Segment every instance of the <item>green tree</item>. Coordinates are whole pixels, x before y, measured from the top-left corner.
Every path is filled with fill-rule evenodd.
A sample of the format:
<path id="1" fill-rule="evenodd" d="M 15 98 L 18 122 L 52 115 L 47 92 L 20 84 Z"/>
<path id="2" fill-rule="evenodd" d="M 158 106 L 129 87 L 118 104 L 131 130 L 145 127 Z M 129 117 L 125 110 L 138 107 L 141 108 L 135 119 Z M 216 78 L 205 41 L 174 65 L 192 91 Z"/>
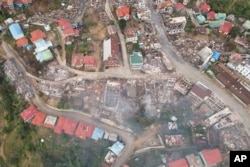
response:
<path id="1" fill-rule="evenodd" d="M 126 24 L 127 24 L 126 20 L 123 19 L 119 20 L 118 24 L 119 22 L 119 26 L 122 32 L 124 32 L 125 28 L 126 28 Z"/>
<path id="2" fill-rule="evenodd" d="M 232 38 L 235 38 L 238 34 L 239 36 L 240 31 L 240 28 L 238 26 L 234 26 L 231 31 L 230 34 Z"/>

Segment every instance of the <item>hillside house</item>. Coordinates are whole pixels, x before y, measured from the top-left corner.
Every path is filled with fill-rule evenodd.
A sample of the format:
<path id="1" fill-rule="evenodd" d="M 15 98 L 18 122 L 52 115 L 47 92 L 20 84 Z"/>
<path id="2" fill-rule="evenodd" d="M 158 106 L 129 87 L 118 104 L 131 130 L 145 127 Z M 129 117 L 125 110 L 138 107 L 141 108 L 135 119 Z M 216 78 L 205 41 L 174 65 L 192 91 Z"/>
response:
<path id="1" fill-rule="evenodd" d="M 120 7 L 116 10 L 116 13 L 119 20 L 124 19 L 125 20 L 129 20 L 130 18 L 130 8 L 127 6 L 122 6 Z"/>
<path id="2" fill-rule="evenodd" d="M 126 43 L 130 42 L 135 43 L 137 43 L 138 39 L 137 34 L 137 28 L 133 27 L 131 27 L 127 28 L 124 32 L 124 34 L 126 39 Z"/>

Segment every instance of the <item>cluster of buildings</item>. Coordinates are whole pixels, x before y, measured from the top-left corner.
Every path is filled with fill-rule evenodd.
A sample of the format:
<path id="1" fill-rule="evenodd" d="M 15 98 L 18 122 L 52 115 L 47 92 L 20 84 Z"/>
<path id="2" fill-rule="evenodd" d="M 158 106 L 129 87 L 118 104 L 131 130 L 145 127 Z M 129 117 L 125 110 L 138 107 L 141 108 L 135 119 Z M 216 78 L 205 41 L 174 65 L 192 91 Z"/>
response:
<path id="1" fill-rule="evenodd" d="M 25 75 L 20 71 L 22 71 L 16 62 L 14 58 L 10 58 L 12 59 L 7 60 L 4 65 L 4 71 L 5 73 L 8 77 L 11 82 L 16 88 L 17 93 L 21 94 L 27 100 L 28 100 L 34 97 L 34 92 L 31 86 L 29 86 L 30 84 Z"/>
<path id="2" fill-rule="evenodd" d="M 30 34 L 30 41 L 35 45 L 34 54 L 37 60 L 37 61 L 42 62 L 47 61 L 53 59 L 53 57 L 52 53 L 49 48 L 50 47 L 52 47 L 52 43 L 49 41 L 45 41 L 44 39 L 46 36 L 46 34 L 40 30 L 39 29 L 32 31 Z M 30 50 L 32 49 L 32 45 L 29 44 L 28 40 L 25 36 L 23 32 L 19 23 L 14 23 L 10 25 L 9 26 L 9 30 L 12 36 L 16 41 L 17 48 L 18 47 L 22 47 L 28 49 L 26 50 Z"/>
<path id="3" fill-rule="evenodd" d="M 83 68 L 81 67 L 88 68 L 92 68 L 92 69 L 96 68 L 97 64 L 95 57 L 92 54 L 91 56 L 85 55 L 82 53 L 74 53 L 71 58 L 71 66 L 77 68 Z"/>
<path id="4" fill-rule="evenodd" d="M 222 161 L 222 156 L 220 150 L 218 149 L 208 149 L 206 150 L 202 150 L 202 151 L 197 154 L 199 155 L 190 154 L 183 158 L 170 162 L 166 163 L 168 164 L 168 167 L 190 167 L 207 166 L 215 166 L 220 165 L 220 164 L 223 160 Z"/>
<path id="5" fill-rule="evenodd" d="M 36 107 L 33 105 L 31 105 L 20 114 L 20 115 L 24 121 L 32 124 L 37 126 L 41 126 L 53 129 L 55 133 L 60 134 L 63 132 L 66 134 L 70 135 L 74 135 L 79 138 L 85 140 L 86 138 L 90 138 L 96 141 L 103 139 L 109 140 L 115 143 L 110 147 L 109 146 L 109 151 L 105 157 L 104 162 L 104 164 L 110 165 L 111 166 L 114 162 L 115 161 L 117 156 L 121 153 L 125 146 L 122 142 L 118 141 L 118 135 L 113 133 L 110 133 L 101 129 L 77 120 L 65 117 L 60 116 L 58 117 L 44 114 L 43 112 L 38 111 Z"/>
<path id="6" fill-rule="evenodd" d="M 74 37 L 78 37 L 80 32 L 81 31 L 77 28 L 72 27 L 74 26 L 66 19 L 62 18 L 57 20 L 57 24 L 60 28 L 62 32 L 62 37 L 65 42 L 66 45 L 69 45 L 73 43 L 74 41 Z"/>
<path id="7" fill-rule="evenodd" d="M 0 3 L 0 9 L 4 9 L 5 10 L 17 8 L 27 7 L 31 5 L 32 4 L 32 0 L 1 0 Z"/>

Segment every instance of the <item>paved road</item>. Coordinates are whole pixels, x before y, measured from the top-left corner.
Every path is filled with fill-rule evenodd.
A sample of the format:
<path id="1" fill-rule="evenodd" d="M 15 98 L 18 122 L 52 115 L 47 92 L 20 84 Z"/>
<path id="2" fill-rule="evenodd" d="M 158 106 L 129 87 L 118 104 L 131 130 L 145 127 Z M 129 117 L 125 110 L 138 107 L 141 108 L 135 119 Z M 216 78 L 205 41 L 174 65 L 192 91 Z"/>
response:
<path id="1" fill-rule="evenodd" d="M 193 67 L 188 63 L 183 60 L 180 56 L 176 55 L 172 48 L 171 44 L 166 36 L 159 18 L 149 1 L 150 0 L 145 0 L 147 1 L 151 11 L 152 17 L 152 22 L 156 24 L 155 25 L 160 37 L 160 42 L 163 46 L 163 50 L 168 57 L 174 65 L 176 68 L 176 73 L 184 76 L 195 82 L 199 81 L 208 86 L 210 90 L 211 90 L 215 93 L 228 105 L 243 119 L 243 123 L 244 123 L 249 134 L 250 127 L 249 114 L 247 113 L 247 109 L 237 100 L 226 90 L 221 87 L 216 81 L 209 78 L 204 74 L 202 73 L 197 69 Z"/>

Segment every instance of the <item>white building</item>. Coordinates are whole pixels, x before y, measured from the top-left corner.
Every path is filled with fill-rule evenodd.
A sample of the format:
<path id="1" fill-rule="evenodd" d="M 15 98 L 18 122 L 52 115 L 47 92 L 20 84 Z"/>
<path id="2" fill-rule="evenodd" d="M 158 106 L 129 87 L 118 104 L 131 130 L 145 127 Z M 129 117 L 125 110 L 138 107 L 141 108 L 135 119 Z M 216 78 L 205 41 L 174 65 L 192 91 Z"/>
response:
<path id="1" fill-rule="evenodd" d="M 169 34 L 175 34 L 179 33 L 184 32 L 184 30 L 186 23 L 186 18 L 182 16 L 183 17 L 177 17 L 171 18 L 168 27 L 169 25 Z"/>
<path id="2" fill-rule="evenodd" d="M 111 44 L 111 39 L 105 39 L 103 43 L 103 61 L 109 60 L 107 59 L 110 57 L 112 57 Z"/>
<path id="3" fill-rule="evenodd" d="M 241 64 L 236 67 L 236 71 L 238 72 L 249 80 L 250 80 L 250 64 L 246 64 L 246 65 Z"/>

